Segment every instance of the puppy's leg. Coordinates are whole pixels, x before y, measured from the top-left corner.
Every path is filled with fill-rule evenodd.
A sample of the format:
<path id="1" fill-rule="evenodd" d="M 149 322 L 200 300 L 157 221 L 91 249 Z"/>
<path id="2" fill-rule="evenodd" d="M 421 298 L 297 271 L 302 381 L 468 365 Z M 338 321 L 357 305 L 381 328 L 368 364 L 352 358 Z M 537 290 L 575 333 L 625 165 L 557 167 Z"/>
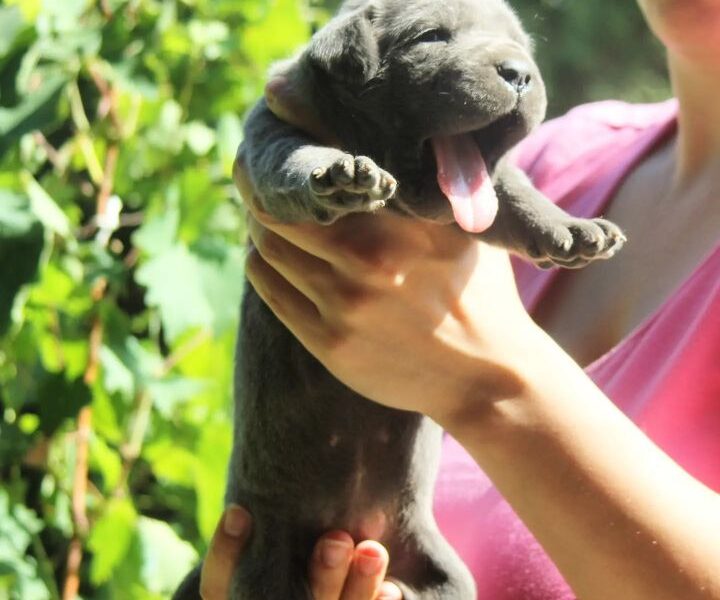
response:
<path id="1" fill-rule="evenodd" d="M 474 580 L 467 568 L 437 528 L 430 511 L 418 507 L 406 513 L 410 518 L 402 533 L 403 538 L 400 547 L 396 548 L 391 545 L 390 552 L 391 559 L 389 579 L 398 585 L 403 593 L 403 600 L 475 600 L 476 594 Z"/>
<path id="2" fill-rule="evenodd" d="M 432 501 L 435 485 L 435 475 L 439 466 L 443 431 L 431 419 L 423 418 L 418 428 L 413 446 L 407 486 L 409 493 L 403 500 L 407 503 L 399 511 L 400 520 L 394 535 L 388 541 L 388 549 L 391 557 L 389 574 L 402 590 L 404 600 L 476 600 L 474 579 L 455 551 L 439 531 L 432 512 Z"/>
<path id="3" fill-rule="evenodd" d="M 265 210 L 275 217 L 286 222 L 311 221 L 327 224 L 348 213 L 373 211 L 381 208 L 395 192 L 398 183 L 391 175 L 379 167 L 368 157 L 351 155 L 338 149 L 315 144 L 298 130 L 276 118 L 264 103 L 260 102 L 251 113 L 246 124 L 246 138 L 239 151 Z"/>
<path id="4" fill-rule="evenodd" d="M 293 524 L 283 523 L 263 515 L 257 514 L 253 522 L 253 530 L 251 544 L 246 550 L 234 574 L 229 596 L 229 600 L 313 600 L 307 579 L 307 557 L 310 553 L 312 546 L 309 539 Z"/>
<path id="5" fill-rule="evenodd" d="M 494 225 L 481 237 L 489 242 L 501 245 L 531 260 L 543 268 L 558 266 L 569 268 L 579 268 L 595 260 L 610 258 L 621 249 L 626 239 L 623 233 L 615 224 L 603 219 L 585 219 L 572 217 L 551 202 L 535 188 L 523 172 L 508 163 L 501 163 L 496 170 L 495 187 L 499 200 L 499 210 Z"/>

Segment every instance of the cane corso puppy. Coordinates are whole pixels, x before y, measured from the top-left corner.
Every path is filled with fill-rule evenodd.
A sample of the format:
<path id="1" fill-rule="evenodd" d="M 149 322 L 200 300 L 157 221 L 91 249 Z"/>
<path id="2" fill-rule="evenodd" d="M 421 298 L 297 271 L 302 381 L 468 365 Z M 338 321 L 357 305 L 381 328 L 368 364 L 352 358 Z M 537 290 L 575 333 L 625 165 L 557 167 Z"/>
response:
<path id="1" fill-rule="evenodd" d="M 612 222 L 572 218 L 549 202 L 504 155 L 545 117 L 545 88 L 531 54 L 531 44 L 515 15 L 503 0 L 350 0 L 296 58 L 278 67 L 308 97 L 340 143 L 337 148 L 323 145 L 275 117 L 261 100 L 250 114 L 240 152 L 265 209 L 279 220 L 329 223 L 351 212 L 388 210 L 457 227 L 545 266 L 575 267 L 612 256 L 623 244 L 624 236 Z M 357 540 L 372 536 L 387 546 L 391 557 L 389 574 L 403 590 L 405 600 L 470 600 L 475 598 L 473 578 L 438 531 L 430 506 L 442 434 L 437 426 L 421 415 L 388 409 L 364 399 L 338 382 L 302 347 L 248 286 L 245 294 L 237 353 L 235 435 L 226 500 L 246 507 L 253 514 L 253 535 L 235 575 L 231 598 L 246 600 L 310 600 L 306 574 L 313 545 L 323 532 L 336 528 L 348 530 Z M 197 576 L 186 581 L 182 593 L 197 592 Z"/>

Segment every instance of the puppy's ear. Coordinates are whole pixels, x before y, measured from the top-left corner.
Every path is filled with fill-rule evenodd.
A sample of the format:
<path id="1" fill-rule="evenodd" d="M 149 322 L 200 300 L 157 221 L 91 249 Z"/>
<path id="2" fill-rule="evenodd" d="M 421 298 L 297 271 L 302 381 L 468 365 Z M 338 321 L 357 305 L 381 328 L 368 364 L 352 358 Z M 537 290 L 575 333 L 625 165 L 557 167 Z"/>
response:
<path id="1" fill-rule="evenodd" d="M 347 84 L 362 84 L 374 77 L 379 65 L 379 50 L 373 27 L 367 11 L 355 11 L 337 18 L 316 34 L 310 43 L 307 55 L 310 65 L 338 81 Z"/>

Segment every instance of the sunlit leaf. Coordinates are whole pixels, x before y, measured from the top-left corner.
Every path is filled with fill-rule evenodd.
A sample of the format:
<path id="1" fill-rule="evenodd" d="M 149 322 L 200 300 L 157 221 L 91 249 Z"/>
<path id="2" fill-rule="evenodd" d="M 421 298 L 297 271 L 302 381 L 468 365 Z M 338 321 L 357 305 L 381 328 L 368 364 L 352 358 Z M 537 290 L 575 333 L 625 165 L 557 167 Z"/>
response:
<path id="1" fill-rule="evenodd" d="M 38 271 L 39 261 L 44 245 L 44 238 L 42 225 L 30 209 L 29 204 L 23 197 L 0 189 L 0 336 L 6 331 L 10 323 L 11 313 L 16 296 L 22 286 L 34 280 Z"/>
<path id="2" fill-rule="evenodd" d="M 188 124 L 185 129 L 186 139 L 189 148 L 197 155 L 201 156 L 207 154 L 215 144 L 215 131 L 199 121 L 195 121 Z"/>
<path id="3" fill-rule="evenodd" d="M 111 491 L 115 489 L 120 479 L 122 468 L 122 460 L 117 451 L 108 446 L 104 439 L 98 436 L 93 436 L 90 442 L 90 460 L 91 466 L 102 474 L 104 486 L 106 490 Z"/>
<path id="4" fill-rule="evenodd" d="M 39 89 L 30 95 L 13 108 L 0 108 L 0 158 L 13 141 L 28 132 L 50 126 L 55 122 L 57 117 L 58 103 L 63 88 L 67 81 L 66 76 L 60 72 L 48 77 Z"/>
<path id="5" fill-rule="evenodd" d="M 25 22 L 24 16 L 20 8 L 16 6 L 9 6 L 5 7 L 0 7 L 0 30 L 3 34 L 0 38 L 0 60 L 4 57 L 13 46 L 18 36 L 27 26 Z"/>
<path id="6" fill-rule="evenodd" d="M 197 560 L 197 554 L 191 545 L 180 539 L 170 526 L 165 522 L 141 516 L 138 522 L 138 531 L 143 554 L 142 577 L 147 589 L 153 592 L 169 595 L 173 592 L 187 573 L 195 564 Z"/>
<path id="7" fill-rule="evenodd" d="M 113 572 L 123 560 L 130 549 L 135 532 L 137 517 L 136 511 L 128 499 L 120 498 L 112 498 L 107 503 L 102 515 L 94 525 L 88 543 L 93 555 L 91 570 L 91 577 L 94 583 L 103 583 L 112 577 Z"/>
<path id="8" fill-rule="evenodd" d="M 55 201 L 42 187 L 29 172 L 23 171 L 21 176 L 26 191 L 30 199 L 30 203 L 34 214 L 43 224 L 47 229 L 63 237 L 68 237 L 71 235 L 69 219 Z"/>
<path id="9" fill-rule="evenodd" d="M 213 423 L 206 425 L 203 429 L 197 451 L 198 457 L 196 475 L 197 513 L 198 524 L 202 535 L 205 540 L 210 540 L 222 510 L 225 490 L 225 482 L 223 473 L 227 471 L 227 459 L 231 446 L 231 430 L 226 423 Z"/>
<path id="10" fill-rule="evenodd" d="M 196 327 L 222 329 L 235 320 L 239 301 L 243 286 L 243 255 L 240 249 L 219 246 L 220 254 L 213 256 L 195 253 L 183 245 L 179 244 L 148 261 L 137 271 L 136 280 L 147 288 L 147 301 L 150 305 L 158 307 L 166 334 L 172 341 L 187 330 Z"/>

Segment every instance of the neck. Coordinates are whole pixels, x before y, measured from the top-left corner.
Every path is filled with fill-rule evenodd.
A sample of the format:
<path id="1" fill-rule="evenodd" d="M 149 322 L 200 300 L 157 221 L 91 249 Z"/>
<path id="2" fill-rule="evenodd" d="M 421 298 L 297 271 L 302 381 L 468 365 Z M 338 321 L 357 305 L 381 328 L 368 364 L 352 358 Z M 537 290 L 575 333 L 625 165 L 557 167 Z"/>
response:
<path id="1" fill-rule="evenodd" d="M 670 54 L 669 59 L 669 67 L 674 90 L 679 102 L 679 124 L 677 145 L 676 184 L 683 185 L 700 176 L 712 176 L 720 180 L 720 97 L 720 69 L 703 68 L 681 57 Z"/>

